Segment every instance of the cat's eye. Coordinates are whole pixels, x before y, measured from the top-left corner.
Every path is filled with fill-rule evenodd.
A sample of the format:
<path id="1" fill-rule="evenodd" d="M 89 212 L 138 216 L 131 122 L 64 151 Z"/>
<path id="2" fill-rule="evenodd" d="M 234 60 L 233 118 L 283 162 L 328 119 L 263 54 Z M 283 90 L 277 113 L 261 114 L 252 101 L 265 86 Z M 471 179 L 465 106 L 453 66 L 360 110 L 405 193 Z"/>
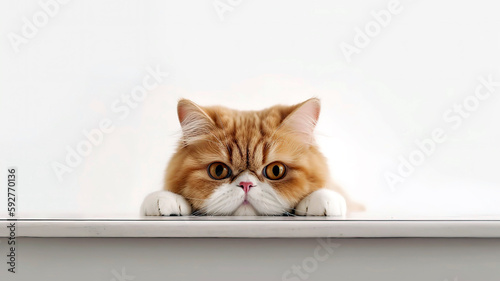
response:
<path id="1" fill-rule="evenodd" d="M 285 176 L 286 172 L 286 167 L 283 163 L 279 162 L 273 162 L 265 167 L 263 171 L 264 176 L 269 179 L 273 180 L 277 180 L 282 178 Z"/>
<path id="2" fill-rule="evenodd" d="M 208 173 L 210 177 L 216 180 L 221 180 L 226 178 L 230 176 L 231 174 L 231 170 L 226 164 L 219 162 L 214 162 L 208 166 Z"/>

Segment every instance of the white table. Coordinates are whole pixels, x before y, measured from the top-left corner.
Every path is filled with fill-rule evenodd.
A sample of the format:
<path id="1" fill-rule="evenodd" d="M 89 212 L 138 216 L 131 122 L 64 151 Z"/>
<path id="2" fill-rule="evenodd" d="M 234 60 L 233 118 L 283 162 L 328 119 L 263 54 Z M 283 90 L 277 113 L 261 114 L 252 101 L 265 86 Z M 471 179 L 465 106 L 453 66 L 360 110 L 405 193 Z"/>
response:
<path id="1" fill-rule="evenodd" d="M 447 281 L 464 280 L 500 280 L 500 221 L 493 217 L 461 219 L 453 218 L 424 218 L 417 220 L 365 217 L 354 217 L 339 220 L 320 218 L 288 217 L 166 217 L 138 218 L 65 219 L 24 219 L 16 221 L 16 274 L 8 273 L 6 262 L 0 268 L 0 280 L 234 280 L 430 280 Z M 0 231 L 0 254 L 6 258 L 10 221 L 2 221 Z"/>

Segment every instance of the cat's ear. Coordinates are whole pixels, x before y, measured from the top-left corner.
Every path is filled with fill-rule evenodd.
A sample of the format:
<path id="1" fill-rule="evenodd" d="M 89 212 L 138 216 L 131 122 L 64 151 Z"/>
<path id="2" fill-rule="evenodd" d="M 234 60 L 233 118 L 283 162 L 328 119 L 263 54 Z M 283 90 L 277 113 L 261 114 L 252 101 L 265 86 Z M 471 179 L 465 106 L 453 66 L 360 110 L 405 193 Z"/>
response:
<path id="1" fill-rule="evenodd" d="M 210 132 L 214 125 L 212 118 L 199 106 L 193 102 L 189 100 L 185 99 L 181 99 L 178 103 L 177 110 L 179 121 L 182 129 L 183 135 L 183 140 L 188 144 L 201 138 Z"/>
<path id="2" fill-rule="evenodd" d="M 294 106 L 296 108 L 282 121 L 281 129 L 293 135 L 301 141 L 307 144 L 311 144 L 314 143 L 314 137 L 313 133 L 319 117 L 321 105 L 320 104 L 320 100 L 316 98 L 312 98 L 304 102 Z"/>

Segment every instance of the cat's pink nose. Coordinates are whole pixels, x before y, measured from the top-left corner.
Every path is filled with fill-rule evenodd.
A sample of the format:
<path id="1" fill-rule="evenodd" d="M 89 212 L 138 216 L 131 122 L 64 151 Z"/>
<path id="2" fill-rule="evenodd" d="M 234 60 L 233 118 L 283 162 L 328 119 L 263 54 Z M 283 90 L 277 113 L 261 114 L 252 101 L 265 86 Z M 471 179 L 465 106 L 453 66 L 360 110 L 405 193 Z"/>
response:
<path id="1" fill-rule="evenodd" d="M 238 186 L 242 188 L 246 194 L 247 193 L 248 193 L 251 187 L 255 187 L 254 186 L 252 182 L 240 182 Z"/>

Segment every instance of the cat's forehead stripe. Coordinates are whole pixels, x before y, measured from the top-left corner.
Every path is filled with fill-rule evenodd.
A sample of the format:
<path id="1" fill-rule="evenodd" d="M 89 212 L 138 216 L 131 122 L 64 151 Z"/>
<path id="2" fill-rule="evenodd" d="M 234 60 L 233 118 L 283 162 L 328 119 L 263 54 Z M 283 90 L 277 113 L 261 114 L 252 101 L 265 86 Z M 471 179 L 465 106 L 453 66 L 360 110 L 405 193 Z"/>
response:
<path id="1" fill-rule="evenodd" d="M 213 108 L 210 114 L 214 120 L 217 130 L 212 132 L 214 137 L 222 141 L 217 150 L 234 169 L 261 169 L 262 165 L 271 160 L 276 161 L 276 157 L 273 152 L 281 142 L 280 139 L 284 134 L 276 134 L 280 124 L 286 115 L 278 110 L 271 110 L 255 112 L 247 111 L 243 112 L 217 108 Z"/>

